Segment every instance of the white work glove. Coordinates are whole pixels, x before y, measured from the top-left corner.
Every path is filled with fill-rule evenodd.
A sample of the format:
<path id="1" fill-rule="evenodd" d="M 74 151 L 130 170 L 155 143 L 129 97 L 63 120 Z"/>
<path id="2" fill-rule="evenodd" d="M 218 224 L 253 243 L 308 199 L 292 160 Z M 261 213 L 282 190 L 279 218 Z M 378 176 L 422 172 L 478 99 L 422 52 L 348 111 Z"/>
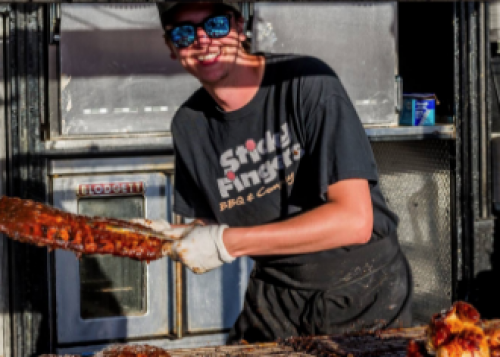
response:
<path id="1" fill-rule="evenodd" d="M 173 243 L 171 258 L 181 262 L 196 274 L 201 274 L 222 266 L 225 263 L 230 263 L 236 259 L 228 253 L 223 241 L 223 232 L 229 226 L 225 225 L 213 225 L 201 226 L 197 225 L 187 233 L 185 237 Z"/>
<path id="2" fill-rule="evenodd" d="M 196 274 L 201 274 L 222 266 L 225 263 L 230 263 L 236 259 L 228 253 L 223 241 L 223 232 L 229 226 L 225 225 L 195 225 L 179 228 L 171 228 L 167 221 L 159 220 L 146 220 L 152 223 L 142 222 L 138 219 L 133 221 L 147 226 L 166 236 L 176 235 L 180 235 L 180 239 L 173 242 L 169 256 L 174 260 L 179 261 L 185 265 Z"/>

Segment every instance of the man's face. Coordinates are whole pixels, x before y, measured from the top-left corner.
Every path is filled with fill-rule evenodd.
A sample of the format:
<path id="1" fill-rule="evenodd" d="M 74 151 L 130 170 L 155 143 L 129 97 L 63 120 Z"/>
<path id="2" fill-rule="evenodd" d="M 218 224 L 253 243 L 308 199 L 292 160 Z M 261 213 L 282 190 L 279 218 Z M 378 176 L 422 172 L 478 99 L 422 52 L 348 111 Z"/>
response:
<path id="1" fill-rule="evenodd" d="M 241 43 L 244 39 L 244 35 L 242 35 L 243 21 L 237 21 L 232 15 L 231 20 L 231 29 L 228 35 L 222 38 L 209 38 L 203 28 L 199 27 L 196 31 L 197 36 L 193 44 L 185 48 L 177 48 L 167 38 L 167 44 L 171 51 L 172 58 L 177 58 L 185 69 L 204 84 L 216 84 L 227 77 L 235 67 L 237 58 L 241 47 Z M 183 6 L 176 12 L 173 24 L 184 22 L 190 22 L 196 24 L 200 23 L 210 16 L 215 14 L 213 4 L 206 3 L 204 4 L 193 4 L 189 6 Z M 167 26 L 168 29 L 173 26 Z"/>

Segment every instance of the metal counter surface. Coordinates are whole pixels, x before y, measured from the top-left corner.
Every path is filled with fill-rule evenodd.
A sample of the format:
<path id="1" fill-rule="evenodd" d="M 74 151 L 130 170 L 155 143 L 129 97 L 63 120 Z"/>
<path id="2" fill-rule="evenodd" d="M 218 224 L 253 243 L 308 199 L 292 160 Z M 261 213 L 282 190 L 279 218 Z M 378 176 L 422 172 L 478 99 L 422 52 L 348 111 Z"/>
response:
<path id="1" fill-rule="evenodd" d="M 170 135 L 161 136 L 147 135 L 139 135 L 141 136 L 122 137 L 96 136 L 91 138 L 81 137 L 66 138 L 62 140 L 53 140 L 45 142 L 44 155 L 51 158 L 100 155 L 119 155 L 132 154 L 136 155 L 160 153 L 170 153 L 173 149 L 173 141 Z M 434 139 L 440 139 L 444 140 L 455 139 L 455 126 L 451 124 L 446 125 L 426 126 L 409 126 L 365 127 L 365 132 L 371 141 L 401 141 Z"/>

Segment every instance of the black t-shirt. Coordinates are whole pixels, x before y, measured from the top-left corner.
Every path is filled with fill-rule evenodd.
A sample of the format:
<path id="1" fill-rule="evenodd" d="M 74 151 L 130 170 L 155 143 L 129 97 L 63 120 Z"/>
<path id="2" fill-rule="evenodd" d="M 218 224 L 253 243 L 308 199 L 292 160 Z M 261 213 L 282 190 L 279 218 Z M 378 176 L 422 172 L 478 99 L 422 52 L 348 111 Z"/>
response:
<path id="1" fill-rule="evenodd" d="M 396 216 L 388 209 L 379 187 L 376 166 L 370 144 L 355 110 L 339 79 L 330 67 L 316 58 L 293 55 L 267 55 L 263 81 L 255 97 L 241 109 L 231 112 L 224 112 L 203 88 L 194 93 L 178 111 L 173 119 L 172 130 L 176 159 L 176 171 L 174 212 L 186 217 L 205 218 L 234 227 L 257 225 L 285 219 L 325 203 L 328 186 L 342 180 L 353 178 L 363 178 L 369 180 L 374 213 L 374 233 L 369 243 L 359 246 L 344 247 L 316 253 L 286 256 L 253 257 L 262 263 L 299 264 L 326 259 L 332 264 L 338 261 L 369 253 L 369 245 L 385 237 L 394 236 L 398 221 Z"/>

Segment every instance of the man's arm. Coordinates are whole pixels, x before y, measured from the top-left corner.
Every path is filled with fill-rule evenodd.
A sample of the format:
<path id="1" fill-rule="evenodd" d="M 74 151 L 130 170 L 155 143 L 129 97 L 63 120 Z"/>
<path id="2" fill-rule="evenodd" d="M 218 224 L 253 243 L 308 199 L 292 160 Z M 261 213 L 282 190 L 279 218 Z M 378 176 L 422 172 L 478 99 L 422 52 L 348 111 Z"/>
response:
<path id="1" fill-rule="evenodd" d="M 347 179 L 331 185 L 328 189 L 326 203 L 308 212 L 281 222 L 245 228 L 230 228 L 226 225 L 211 224 L 203 226 L 194 226 L 189 229 L 182 228 L 182 238 L 173 242 L 170 248 L 169 256 L 173 259 L 180 261 L 195 273 L 203 273 L 219 267 L 225 263 L 229 263 L 239 256 L 249 255 L 253 256 L 264 255 L 296 254 L 312 252 L 365 243 L 370 239 L 373 227 L 373 210 L 368 182 L 366 179 Z M 175 229 L 169 226 L 161 231 L 165 234 L 171 234 Z"/>
<path id="2" fill-rule="evenodd" d="M 312 210 L 284 221 L 251 227 L 237 228 L 226 228 L 223 234 L 223 242 L 229 254 L 235 257 L 248 255 L 252 256 L 308 253 L 368 242 L 371 236 L 373 227 L 373 210 L 368 181 L 364 179 L 350 179 L 340 181 L 329 186 L 327 193 L 327 202 Z"/>

